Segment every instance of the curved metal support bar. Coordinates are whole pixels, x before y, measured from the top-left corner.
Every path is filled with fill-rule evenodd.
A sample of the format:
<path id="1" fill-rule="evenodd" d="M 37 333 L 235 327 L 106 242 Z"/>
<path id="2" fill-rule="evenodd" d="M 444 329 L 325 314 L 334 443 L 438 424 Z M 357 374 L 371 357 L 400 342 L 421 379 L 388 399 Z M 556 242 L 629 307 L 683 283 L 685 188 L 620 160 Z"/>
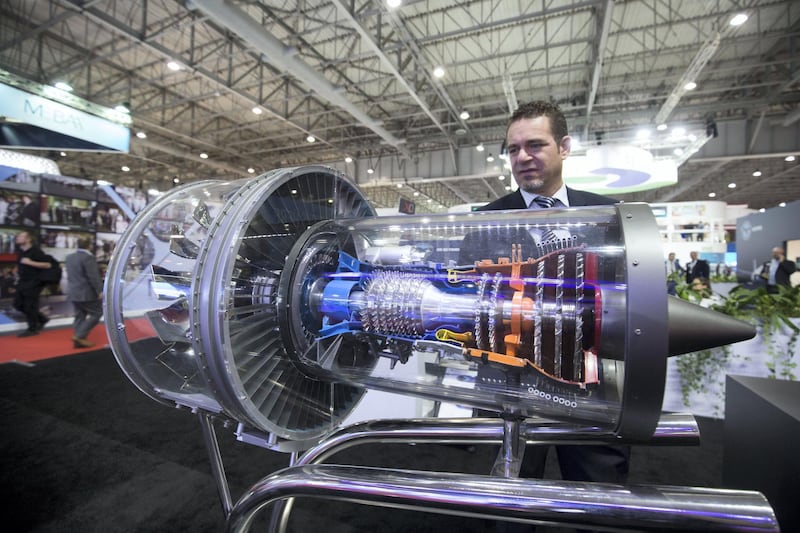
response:
<path id="1" fill-rule="evenodd" d="M 590 527 L 613 531 L 750 532 L 779 532 L 777 520 L 765 497 L 758 492 L 702 488 L 647 485 L 622 486 L 613 484 L 511 479 L 469 475 L 333 465 L 308 465 L 281 470 L 261 480 L 237 503 L 228 518 L 227 527 L 230 532 L 247 532 L 256 514 L 272 502 L 292 497 L 309 496 L 344 500 L 372 505 L 420 510 L 437 513 L 580 528 Z"/>
<path id="2" fill-rule="evenodd" d="M 442 419 L 425 418 L 421 419 L 380 420 L 366 421 L 342 428 L 328 436 L 325 440 L 302 455 L 295 465 L 318 464 L 335 453 L 359 444 L 419 442 L 455 444 L 502 443 L 504 432 L 503 420 L 499 418 L 464 418 Z M 521 423 L 520 434 L 528 444 L 556 443 L 561 444 L 579 444 L 626 443 L 611 431 L 592 426 L 579 426 L 562 422 L 530 418 Z M 672 414 L 664 413 L 661 417 L 649 445 L 678 445 L 687 446 L 699 444 L 700 435 L 696 420 L 691 414 Z"/>

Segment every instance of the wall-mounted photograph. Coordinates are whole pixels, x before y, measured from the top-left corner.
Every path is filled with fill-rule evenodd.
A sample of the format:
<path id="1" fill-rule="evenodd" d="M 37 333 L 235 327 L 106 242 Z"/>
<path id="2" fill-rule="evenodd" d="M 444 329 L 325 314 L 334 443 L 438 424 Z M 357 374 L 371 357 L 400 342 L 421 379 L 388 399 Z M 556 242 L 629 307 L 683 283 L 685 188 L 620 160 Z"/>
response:
<path id="1" fill-rule="evenodd" d="M 41 221 L 42 226 L 63 226 L 73 230 L 94 228 L 95 222 L 93 216 L 94 201 L 90 200 L 43 194 L 42 198 Z"/>

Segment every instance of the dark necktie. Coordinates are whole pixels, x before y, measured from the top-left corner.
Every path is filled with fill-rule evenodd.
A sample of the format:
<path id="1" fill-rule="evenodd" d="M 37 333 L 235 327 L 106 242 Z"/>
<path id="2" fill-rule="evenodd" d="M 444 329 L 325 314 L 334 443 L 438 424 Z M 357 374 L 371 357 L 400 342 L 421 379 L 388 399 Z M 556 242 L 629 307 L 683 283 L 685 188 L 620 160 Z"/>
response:
<path id="1" fill-rule="evenodd" d="M 532 201 L 536 204 L 543 209 L 551 208 L 555 206 L 557 201 L 555 198 L 544 196 L 538 196 Z"/>
<path id="2" fill-rule="evenodd" d="M 542 209 L 547 209 L 551 208 L 555 206 L 557 201 L 555 198 L 544 196 L 538 196 L 532 201 L 535 203 Z M 551 229 L 546 229 L 541 235 L 541 242 L 542 244 L 550 242 L 557 240 L 557 236 L 555 234 Z"/>

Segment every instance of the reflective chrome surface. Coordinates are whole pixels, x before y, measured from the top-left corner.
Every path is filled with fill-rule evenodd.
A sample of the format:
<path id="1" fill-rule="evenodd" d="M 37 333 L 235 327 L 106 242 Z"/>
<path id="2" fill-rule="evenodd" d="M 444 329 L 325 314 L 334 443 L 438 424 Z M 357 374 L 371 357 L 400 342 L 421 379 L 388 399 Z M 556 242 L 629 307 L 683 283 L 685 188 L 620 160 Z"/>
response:
<path id="1" fill-rule="evenodd" d="M 612 484 L 510 479 L 459 474 L 393 470 L 337 465 L 305 465 L 285 469 L 261 480 L 237 503 L 228 519 L 228 532 L 247 532 L 257 512 L 273 502 L 291 497 L 308 496 L 341 499 L 367 504 L 494 519 L 610 531 L 751 532 L 778 532 L 777 520 L 763 494 L 748 491 L 645 485 L 620 486 Z"/>
<path id="2" fill-rule="evenodd" d="M 500 418 L 467 418 L 437 419 L 427 419 L 379 420 L 367 421 L 344 427 L 331 434 L 322 442 L 305 452 L 298 460 L 296 465 L 321 463 L 334 454 L 353 446 L 380 442 L 407 443 L 471 444 L 484 443 L 502 443 L 504 436 L 504 424 Z M 597 443 L 626 443 L 611 431 L 594 426 L 579 426 L 571 423 L 539 419 L 527 419 L 522 422 L 519 435 L 529 444 L 555 443 L 566 444 Z M 663 413 L 659 421 L 654 434 L 648 444 L 663 446 L 668 445 L 690 446 L 699 444 L 700 435 L 696 420 L 692 415 L 677 413 Z"/>

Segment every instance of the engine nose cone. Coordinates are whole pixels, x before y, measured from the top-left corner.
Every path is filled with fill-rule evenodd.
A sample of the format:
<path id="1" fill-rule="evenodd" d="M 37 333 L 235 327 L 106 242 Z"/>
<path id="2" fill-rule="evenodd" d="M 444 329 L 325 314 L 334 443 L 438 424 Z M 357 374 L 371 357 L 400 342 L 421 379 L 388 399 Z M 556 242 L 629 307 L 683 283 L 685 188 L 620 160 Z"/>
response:
<path id="1" fill-rule="evenodd" d="M 756 328 L 750 324 L 704 307 L 673 296 L 668 296 L 669 355 L 672 356 L 734 343 L 753 338 L 756 334 Z"/>

